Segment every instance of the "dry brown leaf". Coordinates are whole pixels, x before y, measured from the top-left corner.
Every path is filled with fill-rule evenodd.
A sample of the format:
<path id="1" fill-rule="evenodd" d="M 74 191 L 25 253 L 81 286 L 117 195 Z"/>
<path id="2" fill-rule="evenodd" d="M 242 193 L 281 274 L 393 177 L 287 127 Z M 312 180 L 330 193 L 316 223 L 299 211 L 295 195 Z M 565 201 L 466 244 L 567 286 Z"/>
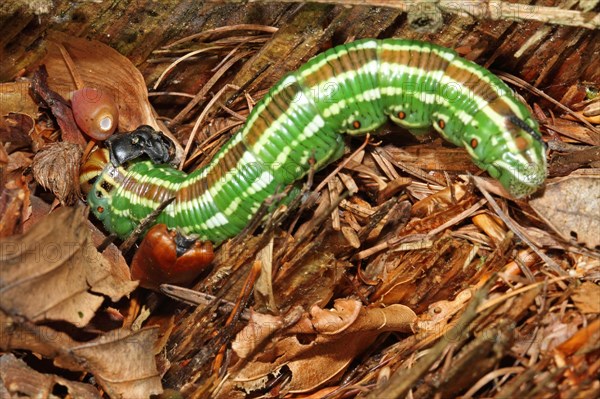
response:
<path id="1" fill-rule="evenodd" d="M 579 286 L 573 293 L 571 297 L 575 305 L 581 312 L 585 313 L 589 313 L 596 314 L 600 313 L 600 286 L 592 282 L 586 281 Z"/>
<path id="2" fill-rule="evenodd" d="M 552 122 L 545 124 L 546 128 L 576 141 L 592 145 L 600 145 L 600 137 L 588 127 L 581 124 L 579 121 L 575 122 L 560 118 L 552 119 Z"/>
<path id="3" fill-rule="evenodd" d="M 29 146 L 32 142 L 32 138 L 30 135 L 33 131 L 35 122 L 32 116 L 20 113 L 10 113 L 6 115 L 0 115 L 0 143 L 10 143 L 10 147 L 15 148 L 20 148 Z"/>
<path id="4" fill-rule="evenodd" d="M 158 328 L 148 328 L 132 332 L 128 330 L 114 330 L 89 342 L 77 342 L 64 333 L 45 326 L 36 325 L 20 316 L 10 315 L 0 306 L 0 325 L 7 327 L 0 336 L 0 350 L 25 349 L 52 360 L 56 366 L 64 369 L 93 373 L 97 381 L 112 398 L 129 398 L 148 397 L 161 392 L 160 377 L 155 365 L 154 348 L 158 335 Z"/>
<path id="5" fill-rule="evenodd" d="M 233 373 L 235 378 L 229 383 L 240 389 L 249 391 L 261 388 L 268 378 L 269 374 L 278 374 L 284 365 L 291 371 L 290 392 L 305 392 L 316 388 L 337 377 L 359 353 L 366 349 L 379 334 L 388 331 L 410 332 L 416 316 L 410 308 L 398 304 L 383 308 L 364 308 L 357 300 L 345 299 L 336 301 L 335 310 L 312 309 L 311 314 L 304 317 L 288 329 L 283 329 L 282 334 L 291 335 L 275 341 L 262 350 L 251 359 L 247 359 L 239 363 L 240 370 Z M 249 323 L 237 336 L 232 346 L 235 352 L 242 347 L 246 356 L 251 351 L 248 346 L 249 338 L 258 334 L 265 336 L 282 325 L 281 318 L 254 314 Z M 231 386 L 225 386 L 221 394 L 226 395 Z M 322 329 L 328 333 L 319 333 L 318 329 Z M 334 330 L 342 331 L 336 334 Z M 259 342 L 259 338 L 252 341 Z"/>
<path id="6" fill-rule="evenodd" d="M 176 144 L 178 157 L 184 152 L 179 143 L 170 133 L 166 127 L 156 119 L 155 114 L 148 100 L 148 95 L 145 81 L 141 73 L 129 59 L 110 47 L 98 41 L 92 41 L 63 34 L 59 32 L 51 32 L 49 39 L 48 53 L 41 63 L 45 64 L 49 75 L 48 82 L 51 88 L 61 94 L 66 98 L 70 98 L 70 93 L 78 89 L 57 44 L 62 44 L 75 64 L 76 71 L 87 88 L 91 87 L 110 93 L 116 104 L 119 112 L 118 131 L 131 131 L 142 125 L 148 125 L 166 134 Z"/>
<path id="7" fill-rule="evenodd" d="M 33 320 L 64 320 L 79 326 L 87 324 L 103 301 L 103 294 L 115 301 L 130 293 L 138 284 L 123 278 L 123 272 L 114 270 L 117 265 L 106 260 L 93 246 L 86 220 L 80 208 L 61 208 L 46 217 L 24 235 L 11 237 L 1 242 L 0 263 L 0 301 L 4 307 Z"/>
<path id="8" fill-rule="evenodd" d="M 334 304 L 334 309 L 323 309 L 317 306 L 313 306 L 310 312 L 312 320 L 312 323 L 317 332 L 328 335 L 339 334 L 356 321 L 362 308 L 360 301 L 345 299 L 336 300 Z"/>
<path id="9" fill-rule="evenodd" d="M 142 398 L 162 392 L 161 378 L 156 368 L 154 353 L 154 345 L 158 338 L 158 328 L 147 328 L 133 332 L 125 330 L 115 330 L 91 342 L 72 348 L 72 353 L 85 359 L 89 370 L 112 398 Z"/>
<path id="10" fill-rule="evenodd" d="M 592 249 L 600 249 L 600 177 L 594 176 L 576 176 L 560 179 L 559 181 L 547 184 L 544 194 L 540 197 L 530 200 L 530 204 L 537 214 L 565 240 L 572 241 Z"/>
<path id="11" fill-rule="evenodd" d="M 9 172 L 12 172 L 18 170 L 22 170 L 31 165 L 32 161 L 32 155 L 30 152 L 16 151 L 11 153 L 8 157 L 8 162 L 5 169 Z"/>
<path id="12" fill-rule="evenodd" d="M 269 310 L 274 310 L 278 308 L 274 297 L 272 275 L 273 277 L 273 264 L 272 260 L 273 252 L 273 239 L 272 237 L 267 246 L 260 250 L 256 258 L 261 261 L 261 272 L 254 286 L 254 297 L 257 304 L 265 304 Z"/>
<path id="13" fill-rule="evenodd" d="M 13 399 L 18 397 L 41 398 L 54 398 L 50 395 L 57 387 L 61 386 L 65 388 L 70 397 L 81 399 L 100 399 L 101 397 L 96 388 L 91 385 L 79 382 L 71 381 L 55 375 L 40 373 L 27 366 L 26 363 L 11 354 L 5 354 L 0 359 L 0 383 Z M 1 393 L 0 397 L 5 398 Z"/>
<path id="14" fill-rule="evenodd" d="M 595 348 L 597 351 L 598 342 L 600 342 L 600 319 L 597 319 L 588 325 L 578 330 L 556 348 L 558 350 L 565 354 L 570 355 L 574 354 L 587 348 Z"/>
<path id="15" fill-rule="evenodd" d="M 56 42 L 62 44 L 74 62 L 77 71 L 86 87 L 95 88 L 110 93 L 117 104 L 119 111 L 119 121 L 118 125 L 120 131 L 131 131 L 143 124 L 149 125 L 160 131 L 147 98 L 147 88 L 142 75 L 129 59 L 110 47 L 100 42 L 75 37 L 56 32 L 52 32 L 49 38 L 48 53 L 41 63 L 46 65 L 49 86 L 65 98 L 70 98 L 71 92 L 78 89 Z"/>
<path id="16" fill-rule="evenodd" d="M 283 317 L 260 313 L 252 312 L 250 318 L 250 322 L 238 335 L 232 343 L 232 349 L 234 350 L 238 357 L 244 359 L 250 356 L 257 347 L 271 335 L 281 328 L 284 324 Z"/>
<path id="17" fill-rule="evenodd" d="M 32 141 L 28 134 L 33 126 L 33 119 L 37 113 L 38 107 L 29 94 L 29 81 L 0 83 L 0 142 L 11 142 L 12 145 L 18 147 L 29 144 Z"/>
<path id="18" fill-rule="evenodd" d="M 45 188 L 53 192 L 62 205 L 66 205 L 73 204 L 77 199 L 79 195 L 79 167 L 82 154 L 82 150 L 79 145 L 66 142 L 58 142 L 49 145 L 37 153 L 34 158 L 32 167 L 34 178 Z"/>
<path id="19" fill-rule="evenodd" d="M 37 113 L 38 106 L 29 94 L 30 82 L 22 79 L 21 81 L 0 83 L 0 116 L 5 116 L 11 113 L 22 113 L 32 116 Z"/>
<path id="20" fill-rule="evenodd" d="M 51 112 L 60 128 L 62 140 L 65 141 L 85 146 L 86 142 L 80 130 L 75 121 L 74 116 L 69 103 L 66 99 L 57 92 L 48 87 L 48 72 L 43 64 L 34 74 L 32 78 L 31 89 L 35 96 L 40 99 Z"/>
<path id="21" fill-rule="evenodd" d="M 0 349 L 4 351 L 12 350 L 16 349 L 21 350 L 28 350 L 46 358 L 53 359 L 56 364 L 60 364 L 64 368 L 76 371 L 82 371 L 82 362 L 69 353 L 69 348 L 73 346 L 75 342 L 71 337 L 64 333 L 43 325 L 39 326 L 31 322 L 20 316 L 11 315 L 0 302 L 0 325 L 5 326 L 0 337 Z"/>

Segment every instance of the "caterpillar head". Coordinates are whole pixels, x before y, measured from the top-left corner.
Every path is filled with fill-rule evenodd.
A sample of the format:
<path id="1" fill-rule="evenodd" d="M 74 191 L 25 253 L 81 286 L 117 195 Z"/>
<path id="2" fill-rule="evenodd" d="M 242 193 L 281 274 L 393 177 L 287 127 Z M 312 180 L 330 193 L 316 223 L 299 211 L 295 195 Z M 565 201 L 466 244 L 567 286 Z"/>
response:
<path id="1" fill-rule="evenodd" d="M 520 117 L 513 113 L 509 115 L 497 118 L 480 118 L 477 125 L 473 128 L 468 129 L 464 145 L 474 158 L 475 163 L 499 181 L 508 192 L 515 198 L 521 198 L 533 193 L 542 185 L 546 177 L 546 161 L 545 146 L 541 138 L 537 122 L 530 116 L 523 106 L 523 111 Z"/>

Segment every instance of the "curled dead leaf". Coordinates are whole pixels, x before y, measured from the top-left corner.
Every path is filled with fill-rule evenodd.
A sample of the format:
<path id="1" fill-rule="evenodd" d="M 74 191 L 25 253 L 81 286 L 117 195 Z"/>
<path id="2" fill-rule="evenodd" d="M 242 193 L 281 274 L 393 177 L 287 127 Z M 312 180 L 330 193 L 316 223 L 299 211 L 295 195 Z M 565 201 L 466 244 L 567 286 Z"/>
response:
<path id="1" fill-rule="evenodd" d="M 57 32 L 52 32 L 49 38 L 48 53 L 41 63 L 45 64 L 48 72 L 48 83 L 51 88 L 59 93 L 65 98 L 70 98 L 71 93 L 78 89 L 71 73 L 57 43 L 64 47 L 73 61 L 78 74 L 81 78 L 85 87 L 93 88 L 110 94 L 117 104 L 119 115 L 119 121 L 118 125 L 120 131 L 131 131 L 143 124 L 149 125 L 160 131 L 147 98 L 147 88 L 142 75 L 129 59 L 110 47 L 98 41 L 92 41 L 67 35 Z"/>
<path id="2" fill-rule="evenodd" d="M 93 373 L 97 380 L 112 398 L 139 398 L 148 397 L 162 392 L 161 378 L 156 368 L 154 353 L 154 344 L 158 338 L 158 328 L 147 328 L 133 332 L 126 330 L 114 330 L 93 341 L 71 348 L 72 352 L 77 356 L 86 359 L 88 370 Z"/>
<path id="3" fill-rule="evenodd" d="M 114 271 L 115 264 L 108 261 L 93 246 L 87 224 L 81 208 L 62 208 L 47 216 L 22 236 L 14 236 L 0 242 L 0 301 L 4 307 L 33 320 L 62 320 L 81 326 L 88 323 L 104 300 L 103 294 L 115 301 L 130 293 L 138 285 L 134 282 L 124 279 L 122 273 Z"/>
<path id="4" fill-rule="evenodd" d="M 336 300 L 336 309 L 326 311 L 312 307 L 310 316 L 306 315 L 288 328 L 277 330 L 282 318 L 271 316 L 253 316 L 250 322 L 237 336 L 232 347 L 238 356 L 245 356 L 249 353 L 256 353 L 250 358 L 246 358 L 230 369 L 233 379 L 225 385 L 219 397 L 225 397 L 234 389 L 241 389 L 248 392 L 257 389 L 264 388 L 269 376 L 282 373 L 284 369 L 291 373 L 289 392 L 304 392 L 312 390 L 338 377 L 356 356 L 366 349 L 380 333 L 390 331 L 411 332 L 416 315 L 410 308 L 398 304 L 383 308 L 375 307 L 371 308 L 363 307 L 360 302 L 352 299 Z M 259 337 L 258 330 L 262 339 L 252 339 L 252 342 L 265 342 L 264 337 L 270 334 L 274 337 L 268 345 L 258 351 L 250 345 L 248 337 Z M 325 333 L 318 332 L 317 324 Z M 332 321 L 334 328 L 327 328 Z"/>
<path id="5" fill-rule="evenodd" d="M 48 87 L 48 72 L 43 64 L 34 74 L 31 85 L 33 93 L 48 107 L 55 118 L 58 124 L 61 129 L 63 141 L 81 145 L 85 145 L 85 140 L 75 122 L 70 106 L 64 97 L 57 92 Z"/>
<path id="6" fill-rule="evenodd" d="M 32 167 L 34 178 L 45 188 L 53 192 L 59 201 L 64 205 L 73 204 L 77 199 L 80 193 L 79 186 L 79 168 L 82 151 L 79 145 L 67 142 L 58 142 L 49 145 L 36 154 L 33 161 Z"/>
<path id="7" fill-rule="evenodd" d="M 334 309 L 323 309 L 315 305 L 311 309 L 312 323 L 316 331 L 322 334 L 337 334 L 348 328 L 351 324 L 355 322 L 362 308 L 360 301 L 351 299 L 339 299 L 334 302 Z"/>

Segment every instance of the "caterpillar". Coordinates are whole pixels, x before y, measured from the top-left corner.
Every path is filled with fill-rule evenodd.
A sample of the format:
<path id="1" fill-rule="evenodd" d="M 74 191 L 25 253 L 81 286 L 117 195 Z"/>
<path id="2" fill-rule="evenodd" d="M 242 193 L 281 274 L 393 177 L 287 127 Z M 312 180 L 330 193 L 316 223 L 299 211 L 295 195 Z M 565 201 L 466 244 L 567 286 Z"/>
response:
<path id="1" fill-rule="evenodd" d="M 107 230 L 126 237 L 144 217 L 170 197 L 176 198 L 158 217 L 157 221 L 188 235 L 217 244 L 237 234 L 245 227 L 264 201 L 279 189 L 307 175 L 313 161 L 317 170 L 342 156 L 344 149 L 343 135 L 362 135 L 375 130 L 389 119 L 418 136 L 431 127 L 447 140 L 466 149 L 475 163 L 503 185 L 511 195 L 518 198 L 531 194 L 543 184 L 546 176 L 545 148 L 536 122 L 524 104 L 519 101 L 508 86 L 486 69 L 457 55 L 455 51 L 426 42 L 397 39 L 364 39 L 329 49 L 313 58 L 297 70 L 284 76 L 253 109 L 244 125 L 217 153 L 208 165 L 187 175 L 167 165 L 140 160 L 115 167 L 105 149 L 82 169 L 81 180 L 93 182 L 87 198 L 93 212 L 104 224 Z"/>

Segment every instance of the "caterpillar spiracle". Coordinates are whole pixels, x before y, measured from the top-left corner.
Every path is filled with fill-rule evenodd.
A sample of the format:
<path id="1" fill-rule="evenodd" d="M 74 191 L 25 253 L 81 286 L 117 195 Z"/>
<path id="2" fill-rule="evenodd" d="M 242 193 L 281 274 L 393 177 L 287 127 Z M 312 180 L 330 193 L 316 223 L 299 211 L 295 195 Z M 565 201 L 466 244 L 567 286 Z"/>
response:
<path id="1" fill-rule="evenodd" d="M 143 160 L 116 167 L 107 158 L 83 169 L 81 180 L 85 181 L 98 174 L 87 198 L 92 210 L 109 231 L 121 237 L 127 236 L 141 220 L 168 198 L 176 198 L 158 217 L 157 221 L 188 235 L 218 243 L 239 233 L 269 196 L 306 175 L 313 160 L 317 170 L 339 158 L 344 152 L 343 134 L 360 135 L 373 131 L 388 119 L 418 135 L 432 127 L 450 142 L 465 148 L 477 165 L 499 181 L 515 198 L 529 195 L 542 185 L 546 176 L 545 148 L 535 121 L 526 107 L 499 78 L 481 66 L 460 57 L 452 50 L 425 42 L 396 39 L 365 39 L 332 48 L 314 57 L 297 70 L 283 77 L 253 109 L 244 125 L 220 150 L 208 165 L 188 175 L 171 167 Z"/>

